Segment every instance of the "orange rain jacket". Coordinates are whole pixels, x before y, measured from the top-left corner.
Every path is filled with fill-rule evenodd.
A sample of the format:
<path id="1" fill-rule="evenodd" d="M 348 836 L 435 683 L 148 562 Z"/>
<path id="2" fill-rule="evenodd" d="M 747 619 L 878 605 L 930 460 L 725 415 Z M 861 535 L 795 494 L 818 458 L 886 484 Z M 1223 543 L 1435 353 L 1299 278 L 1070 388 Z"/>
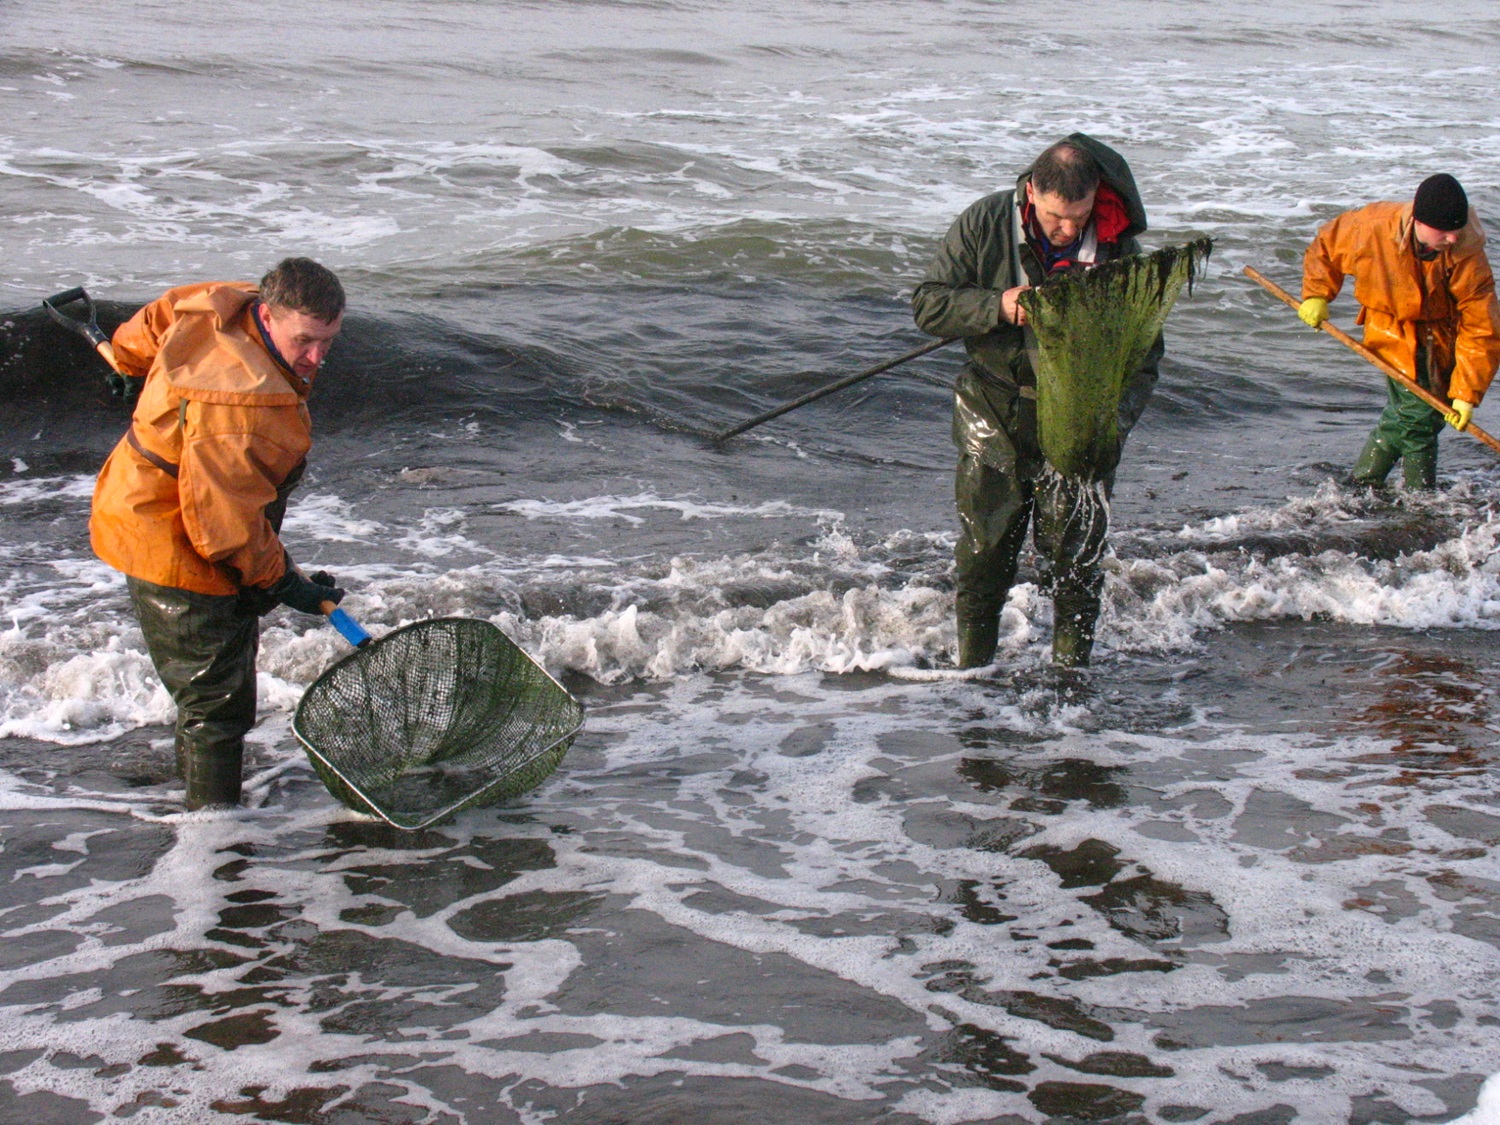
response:
<path id="1" fill-rule="evenodd" d="M 205 594 L 234 595 L 244 586 L 266 587 L 285 574 L 284 551 L 272 521 L 279 522 L 279 503 L 294 486 L 311 443 L 311 422 L 304 400 L 310 387 L 269 352 L 253 319 L 257 291 L 251 283 L 217 282 L 178 287 L 141 309 L 113 335 L 113 348 L 124 373 L 146 379 L 126 434 L 111 453 L 96 482 L 90 526 L 93 549 L 102 560 L 126 574 L 151 583 Z"/>
<path id="2" fill-rule="evenodd" d="M 1322 227 L 1304 255 L 1303 298 L 1334 299 L 1351 273 L 1366 346 L 1409 377 L 1416 379 L 1417 343 L 1427 342 L 1432 372 L 1439 385 L 1428 387 L 1434 394 L 1479 404 L 1500 362 L 1500 306 L 1496 299 L 1494 278 L 1484 250 L 1485 234 L 1472 209 L 1459 241 L 1429 262 L 1420 261 L 1413 249 L 1412 203 L 1378 202 L 1339 215 Z"/>

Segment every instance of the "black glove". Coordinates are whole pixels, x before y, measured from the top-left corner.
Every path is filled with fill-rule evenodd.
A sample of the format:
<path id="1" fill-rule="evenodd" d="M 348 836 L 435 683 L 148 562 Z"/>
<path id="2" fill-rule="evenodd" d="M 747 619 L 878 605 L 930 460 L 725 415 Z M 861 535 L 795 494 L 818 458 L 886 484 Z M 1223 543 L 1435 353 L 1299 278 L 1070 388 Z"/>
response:
<path id="1" fill-rule="evenodd" d="M 116 372 L 111 372 L 105 377 L 112 396 L 123 399 L 126 405 L 132 405 L 138 398 L 144 383 L 144 378 L 140 378 L 122 375 Z"/>
<path id="2" fill-rule="evenodd" d="M 345 596 L 345 590 L 332 585 L 332 577 L 325 572 L 316 572 L 311 579 L 304 577 L 288 557 L 286 571 L 282 579 L 267 589 L 267 593 L 279 603 L 308 614 L 322 615 L 322 603 L 331 602 L 337 605 Z M 328 579 L 327 585 L 320 580 Z"/>

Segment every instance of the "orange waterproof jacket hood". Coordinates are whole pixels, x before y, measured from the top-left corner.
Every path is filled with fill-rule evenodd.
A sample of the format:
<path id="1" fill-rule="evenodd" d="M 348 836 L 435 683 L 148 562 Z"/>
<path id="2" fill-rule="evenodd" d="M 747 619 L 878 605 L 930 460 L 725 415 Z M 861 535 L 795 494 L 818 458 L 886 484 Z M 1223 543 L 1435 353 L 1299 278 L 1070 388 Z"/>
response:
<path id="1" fill-rule="evenodd" d="M 1417 344 L 1426 341 L 1439 384 L 1447 374 L 1447 384 L 1429 387 L 1435 394 L 1479 404 L 1500 362 L 1500 307 L 1496 300 L 1494 278 L 1484 250 L 1485 234 L 1473 210 L 1458 242 L 1427 263 L 1417 257 L 1413 247 L 1411 203 L 1379 202 L 1339 215 L 1322 227 L 1304 255 L 1303 297 L 1333 299 L 1351 274 L 1366 346 L 1410 377 L 1416 377 Z"/>
<path id="2" fill-rule="evenodd" d="M 206 594 L 233 595 L 243 586 L 269 586 L 285 573 L 284 552 L 268 510 L 291 489 L 312 441 L 305 399 L 308 388 L 269 352 L 254 319 L 255 286 L 240 282 L 216 282 L 177 287 L 139 311 L 113 335 L 115 353 L 125 373 L 146 379 L 127 432 L 108 459 L 96 483 L 90 527 L 93 549 L 107 564 L 140 580 Z"/>

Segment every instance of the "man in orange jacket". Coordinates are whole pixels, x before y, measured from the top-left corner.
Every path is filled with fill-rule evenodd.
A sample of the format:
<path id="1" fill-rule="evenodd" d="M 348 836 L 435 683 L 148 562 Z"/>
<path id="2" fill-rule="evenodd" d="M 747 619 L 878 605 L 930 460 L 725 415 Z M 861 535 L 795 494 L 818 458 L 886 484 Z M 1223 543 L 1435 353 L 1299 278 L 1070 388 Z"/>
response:
<path id="1" fill-rule="evenodd" d="M 175 288 L 134 314 L 113 336 L 114 355 L 123 374 L 144 381 L 128 430 L 110 455 L 96 483 L 90 528 L 94 551 L 123 574 L 154 665 L 177 706 L 176 751 L 189 809 L 239 803 L 244 737 L 255 723 L 258 617 L 280 603 L 314 615 L 344 596 L 326 573 L 303 577 L 278 539 L 287 497 L 301 476 L 312 438 L 306 395 L 342 324 L 345 296 L 336 275 L 307 258 L 288 258 L 267 273 L 260 283 L 202 283 Z"/>
<path id="2" fill-rule="evenodd" d="M 1322 227 L 1305 254 L 1301 318 L 1314 329 L 1327 318 L 1328 303 L 1339 293 L 1346 275 L 1353 274 L 1365 345 L 1434 395 L 1452 401 L 1447 414 L 1437 412 L 1393 380 L 1387 380 L 1388 401 L 1351 474 L 1356 483 L 1380 488 L 1399 459 L 1406 488 L 1432 489 L 1436 482 L 1437 438 L 1444 422 L 1465 430 L 1500 364 L 1500 306 L 1496 299 L 1494 278 L 1484 251 L 1485 235 L 1460 183 L 1449 174 L 1435 174 L 1422 182 L 1411 203 L 1379 202 L 1341 214 Z"/>

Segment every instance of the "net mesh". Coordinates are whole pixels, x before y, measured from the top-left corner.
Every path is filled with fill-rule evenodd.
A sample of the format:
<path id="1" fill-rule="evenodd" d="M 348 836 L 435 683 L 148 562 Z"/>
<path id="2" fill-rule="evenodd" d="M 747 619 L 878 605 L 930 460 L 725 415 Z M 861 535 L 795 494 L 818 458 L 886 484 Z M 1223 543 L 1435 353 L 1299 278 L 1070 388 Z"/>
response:
<path id="1" fill-rule="evenodd" d="M 326 670 L 302 696 L 293 728 L 329 792 L 350 808 L 373 813 L 402 828 L 422 827 L 468 807 L 520 794 L 543 781 L 556 767 L 582 723 L 582 706 L 494 624 L 477 619 L 443 618 L 407 625 L 360 649 Z"/>

